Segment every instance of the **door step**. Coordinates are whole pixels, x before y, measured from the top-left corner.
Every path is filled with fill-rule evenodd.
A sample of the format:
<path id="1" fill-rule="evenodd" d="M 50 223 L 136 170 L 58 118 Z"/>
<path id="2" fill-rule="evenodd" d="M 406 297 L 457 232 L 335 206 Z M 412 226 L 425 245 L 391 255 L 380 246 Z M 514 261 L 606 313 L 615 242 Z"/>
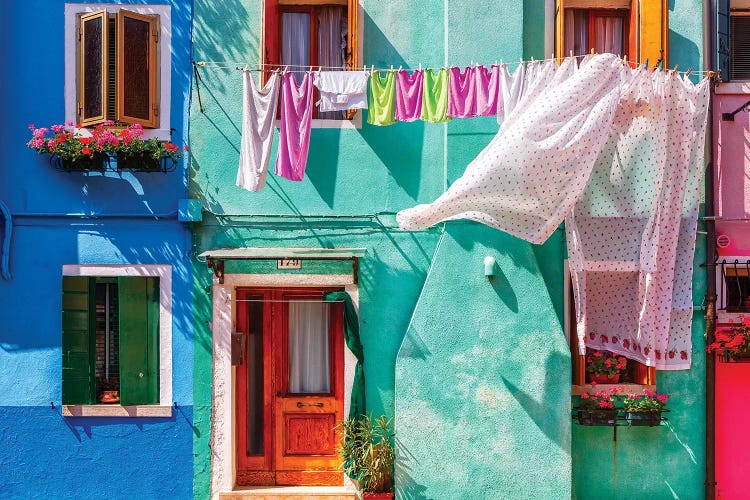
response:
<path id="1" fill-rule="evenodd" d="M 232 491 L 219 493 L 220 500 L 356 500 L 358 497 L 356 491 L 348 490 L 343 486 L 247 486 L 245 487 L 238 487 Z"/>

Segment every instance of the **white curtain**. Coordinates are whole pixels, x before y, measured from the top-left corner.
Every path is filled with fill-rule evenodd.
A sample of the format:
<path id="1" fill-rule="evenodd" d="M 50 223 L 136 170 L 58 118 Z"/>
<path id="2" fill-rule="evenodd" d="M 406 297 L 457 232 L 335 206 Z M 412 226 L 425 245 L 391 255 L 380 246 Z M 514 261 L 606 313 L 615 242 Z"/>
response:
<path id="1" fill-rule="evenodd" d="M 574 55 L 584 55 L 589 52 L 588 45 L 588 11 L 584 9 L 565 9 L 564 46 L 564 55 L 568 56 L 571 50 Z"/>
<path id="2" fill-rule="evenodd" d="M 330 393 L 329 326 L 329 304 L 321 302 L 289 302 L 289 389 L 291 393 Z"/>
<path id="3" fill-rule="evenodd" d="M 669 72 L 651 72 L 646 68 L 632 69 L 614 54 L 586 56 L 577 71 L 556 70 L 552 79 L 543 67 L 536 72 L 541 82 L 529 87 L 494 139 L 467 167 L 464 175 L 433 203 L 402 211 L 396 217 L 402 229 L 419 230 L 444 220 L 466 218 L 490 225 L 533 243 L 543 243 L 566 217 L 568 255 L 575 290 L 579 345 L 609 350 L 661 369 L 688 369 L 691 361 L 692 269 L 702 168 L 709 85 L 707 78 L 696 85 Z"/>
<path id="4" fill-rule="evenodd" d="M 623 19 L 620 17 L 599 16 L 594 19 L 594 35 L 595 33 L 594 48 L 597 53 L 611 53 L 621 55 L 623 54 Z"/>
<path id="5" fill-rule="evenodd" d="M 292 66 L 302 66 L 290 69 L 295 75 L 297 83 L 301 82 L 304 74 L 307 70 L 305 67 L 310 65 L 310 15 L 306 13 L 282 13 L 282 45 L 281 64 Z"/>
<path id="6" fill-rule="evenodd" d="M 318 17 L 319 22 L 318 41 L 318 66 L 333 68 L 343 68 L 346 64 L 346 46 L 347 20 L 344 7 L 322 7 L 319 12 Z M 345 112 L 342 111 L 318 112 L 318 118 L 325 119 L 345 119 Z"/>

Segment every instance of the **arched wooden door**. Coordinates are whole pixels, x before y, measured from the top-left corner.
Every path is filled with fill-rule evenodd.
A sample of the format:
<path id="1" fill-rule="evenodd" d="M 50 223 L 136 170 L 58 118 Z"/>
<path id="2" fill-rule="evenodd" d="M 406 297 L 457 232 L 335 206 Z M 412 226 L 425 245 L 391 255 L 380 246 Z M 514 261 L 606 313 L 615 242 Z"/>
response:
<path id="1" fill-rule="evenodd" d="M 237 291 L 237 330 L 245 335 L 244 358 L 236 372 L 237 483 L 241 485 L 342 485 L 343 478 L 336 452 L 336 435 L 334 428 L 343 417 L 344 372 L 343 305 L 323 301 L 323 294 L 331 289 L 309 288 L 280 289 L 272 288 L 242 288 Z"/>

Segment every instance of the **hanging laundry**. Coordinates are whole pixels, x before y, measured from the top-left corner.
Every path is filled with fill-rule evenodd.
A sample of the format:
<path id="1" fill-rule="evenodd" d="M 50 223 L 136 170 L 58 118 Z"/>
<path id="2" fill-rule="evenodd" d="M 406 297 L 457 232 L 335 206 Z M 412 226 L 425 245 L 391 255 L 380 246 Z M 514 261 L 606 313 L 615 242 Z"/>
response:
<path id="1" fill-rule="evenodd" d="M 369 109 L 368 112 L 368 123 L 373 125 L 384 126 L 395 123 L 394 116 L 395 94 L 395 89 L 396 75 L 394 71 L 387 71 L 383 78 L 379 71 L 374 71 L 370 77 Z"/>
<path id="2" fill-rule="evenodd" d="M 476 105 L 475 116 L 496 116 L 498 108 L 500 95 L 500 66 L 496 64 L 491 66 L 489 70 L 483 66 L 476 67 L 475 74 L 476 98 Z"/>
<path id="3" fill-rule="evenodd" d="M 506 65 L 501 65 L 500 70 L 500 95 L 503 106 L 498 106 L 498 110 L 497 118 L 498 124 L 502 126 L 505 118 L 509 116 L 515 108 L 522 95 L 526 69 L 525 64 L 521 63 L 511 77 L 509 73 Z"/>
<path id="4" fill-rule="evenodd" d="M 399 70 L 396 74 L 396 95 L 395 118 L 397 121 L 410 122 L 420 119 L 422 112 L 422 105 L 424 85 L 424 74 L 422 70 L 415 70 L 411 74 L 405 70 Z"/>
<path id="5" fill-rule="evenodd" d="M 271 152 L 274 124 L 276 114 L 281 76 L 276 72 L 271 74 L 265 86 L 259 91 L 256 87 L 251 71 L 245 70 L 243 74 L 243 112 L 239 167 L 236 180 L 236 185 L 245 189 L 256 192 L 261 190 L 265 185 L 267 170 Z"/>
<path id="6" fill-rule="evenodd" d="M 424 70 L 424 85 L 422 111 L 421 120 L 435 124 L 452 120 L 448 115 L 449 77 L 449 73 L 447 69 L 443 68 L 434 73 L 431 69 Z"/>
<path id="7" fill-rule="evenodd" d="M 367 85 L 369 73 L 362 71 L 323 71 L 315 73 L 314 84 L 319 90 L 320 99 L 317 103 L 320 112 L 341 111 L 351 109 L 364 109 L 368 108 L 367 97 Z"/>
<path id="8" fill-rule="evenodd" d="M 473 65 L 465 68 L 463 74 L 459 67 L 451 67 L 449 71 L 449 98 L 448 115 L 452 117 L 461 118 L 468 118 L 476 116 L 476 74 L 477 70 Z"/>
<path id="9" fill-rule="evenodd" d="M 466 218 L 481 222 L 537 244 L 543 243 L 565 218 L 568 252 L 576 304 L 577 332 L 582 353 L 586 346 L 611 351 L 660 369 L 688 369 L 691 361 L 692 272 L 710 80 L 695 85 L 672 73 L 652 72 L 643 67 L 633 70 L 612 54 L 591 56 L 576 70 L 567 61 L 558 69 L 535 67 L 537 81 L 528 80 L 528 91 L 509 115 L 497 135 L 442 196 L 433 203 L 398 212 L 397 221 L 404 230 L 419 230 L 444 220 Z"/>
<path id="10" fill-rule="evenodd" d="M 288 72 L 282 76 L 280 124 L 280 139 L 275 169 L 275 174 L 294 181 L 301 181 L 304 176 L 308 154 L 312 119 L 313 103 L 313 77 L 311 72 L 305 73 L 298 87 L 294 73 Z"/>

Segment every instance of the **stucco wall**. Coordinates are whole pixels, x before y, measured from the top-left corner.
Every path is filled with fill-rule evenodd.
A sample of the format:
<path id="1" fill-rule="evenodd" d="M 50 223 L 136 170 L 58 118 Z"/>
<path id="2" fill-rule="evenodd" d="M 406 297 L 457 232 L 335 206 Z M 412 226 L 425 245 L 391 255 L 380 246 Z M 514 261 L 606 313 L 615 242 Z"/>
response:
<path id="1" fill-rule="evenodd" d="M 31 134 L 26 125 L 47 126 L 64 121 L 64 2 L 60 0 L 5 1 L 0 23 L 4 44 L 0 45 L 0 54 L 8 71 L 3 79 L 3 110 L 0 130 L 3 158 L 0 170 L 0 197 L 15 215 L 11 254 L 12 281 L 0 281 L 0 442 L 0 495 L 15 498 L 33 496 L 91 498 L 106 496 L 114 498 L 192 497 L 192 343 L 191 275 L 188 226 L 176 221 L 177 199 L 186 197 L 187 161 L 181 161 L 176 171 L 168 174 L 99 174 L 65 173 L 54 169 L 47 159 L 24 146 Z M 171 418 L 67 418 L 61 416 L 61 317 L 62 265 L 81 264 L 163 264 L 172 265 L 172 381 L 173 399 L 178 405 Z M 170 123 L 175 143 L 184 144 L 187 138 L 187 99 L 189 94 L 191 3 L 153 1 L 171 6 L 172 52 Z"/>

